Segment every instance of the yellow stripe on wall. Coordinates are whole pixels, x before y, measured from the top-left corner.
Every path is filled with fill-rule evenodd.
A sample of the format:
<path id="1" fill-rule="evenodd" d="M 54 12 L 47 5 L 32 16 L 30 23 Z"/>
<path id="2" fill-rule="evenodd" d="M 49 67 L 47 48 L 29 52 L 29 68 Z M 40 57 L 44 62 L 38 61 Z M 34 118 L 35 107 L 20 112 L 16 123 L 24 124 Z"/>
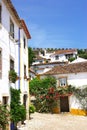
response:
<path id="1" fill-rule="evenodd" d="M 72 109 L 70 110 L 71 114 L 76 115 L 81 115 L 86 116 L 87 114 L 87 110 L 77 109 Z"/>

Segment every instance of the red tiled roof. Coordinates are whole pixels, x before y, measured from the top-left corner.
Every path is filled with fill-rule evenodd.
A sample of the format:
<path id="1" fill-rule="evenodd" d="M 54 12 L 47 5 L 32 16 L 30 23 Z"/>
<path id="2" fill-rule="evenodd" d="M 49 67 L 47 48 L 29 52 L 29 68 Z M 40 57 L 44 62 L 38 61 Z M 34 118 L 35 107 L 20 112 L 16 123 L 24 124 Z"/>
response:
<path id="1" fill-rule="evenodd" d="M 20 20 L 20 18 L 16 10 L 11 1 L 12 0 L 3 0 L 3 1 L 10 12 L 11 14 L 14 18 L 18 24 L 20 28 L 22 27 L 28 39 L 32 38 L 31 37 L 26 25 L 24 21 L 25 20 Z"/>
<path id="2" fill-rule="evenodd" d="M 57 65 L 63 64 L 61 65 L 66 64 L 68 64 L 68 62 L 62 62 L 58 61 L 60 62 L 54 62 L 42 63 L 31 65 L 34 66 L 40 66 L 43 65 L 41 66 L 46 65 L 59 64 Z"/>
<path id="3" fill-rule="evenodd" d="M 72 54 L 73 52 L 77 52 L 77 50 L 75 49 L 70 49 L 66 50 L 59 50 L 55 51 L 55 53 L 51 55 L 60 54 Z"/>
<path id="4" fill-rule="evenodd" d="M 29 72 L 30 72 L 34 74 L 37 74 L 30 68 L 29 67 Z"/>
<path id="5" fill-rule="evenodd" d="M 69 64 L 62 66 L 56 66 L 51 70 L 43 74 L 44 75 L 49 75 L 62 74 L 74 73 L 87 72 L 87 62 L 81 62 L 77 63 Z"/>
<path id="6" fill-rule="evenodd" d="M 12 15 L 15 19 L 21 28 L 20 20 L 20 17 L 19 17 L 17 12 L 11 1 L 12 0 L 3 0 L 3 1 L 8 9 L 11 13 Z"/>
<path id="7" fill-rule="evenodd" d="M 22 18 L 21 23 L 21 25 L 28 39 L 31 39 L 31 37 L 26 25 L 24 20 Z"/>

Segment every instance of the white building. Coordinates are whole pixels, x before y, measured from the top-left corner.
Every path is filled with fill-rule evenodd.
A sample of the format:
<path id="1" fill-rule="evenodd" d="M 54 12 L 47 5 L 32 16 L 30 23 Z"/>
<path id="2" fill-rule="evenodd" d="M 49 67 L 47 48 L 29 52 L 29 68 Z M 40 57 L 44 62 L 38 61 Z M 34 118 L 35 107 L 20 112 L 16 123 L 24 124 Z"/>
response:
<path id="1" fill-rule="evenodd" d="M 10 104 L 10 87 L 15 87 L 13 88 L 20 89 L 21 91 L 21 103 L 23 103 L 26 107 L 27 111 L 29 106 L 29 104 L 28 100 L 29 96 L 28 81 L 27 79 L 28 79 L 28 39 L 30 39 L 31 38 L 28 30 L 24 21 L 25 20 L 20 20 L 20 19 L 11 1 L 12 0 L 0 0 L 0 103 L 5 104 Z M 17 83 L 11 83 L 9 80 L 9 71 L 11 70 L 14 69 L 17 73 L 17 75 L 21 78 L 15 82 Z M 27 77 L 25 80 L 24 76 L 26 76 Z M 27 103 L 27 107 L 26 105 Z"/>
<path id="2" fill-rule="evenodd" d="M 69 63 L 71 64 L 74 63 L 83 62 L 87 61 L 87 59 L 86 59 L 80 57 L 76 57 L 78 58 L 73 61 Z"/>
<path id="3" fill-rule="evenodd" d="M 20 83 L 21 97 L 21 103 L 23 103 L 27 110 L 27 120 L 29 117 L 29 84 L 28 80 L 29 82 L 28 67 L 28 39 L 32 38 L 31 37 L 26 25 L 24 21 L 25 20 L 21 20 L 21 24 L 22 28 L 20 31 L 20 58 L 19 56 L 20 62 L 19 66 L 20 70 L 19 68 L 20 74 L 20 81 L 19 79 Z"/>
<path id="4" fill-rule="evenodd" d="M 75 58 L 77 57 L 77 50 L 76 49 L 64 49 L 64 50 L 59 50 L 49 53 L 45 50 L 42 51 L 43 53 L 39 53 L 39 58 L 37 56 L 34 63 L 33 64 L 38 64 L 38 62 L 41 63 L 41 62 L 44 63 L 44 61 L 46 62 L 47 60 L 48 62 L 65 62 L 68 61 L 69 58 L 72 58 L 73 56 Z M 43 62 L 41 58 L 44 58 L 44 61 Z M 38 61 L 38 59 L 41 59 Z M 37 60 L 36 59 L 37 59 Z M 38 61 L 38 62 L 37 61 Z M 40 62 L 39 61 L 40 61 Z"/>
<path id="5" fill-rule="evenodd" d="M 50 70 L 55 66 L 67 64 L 67 62 L 49 62 L 47 63 L 43 63 L 33 64 L 31 67 L 33 71 L 37 74 L 42 74 Z"/>
<path id="6" fill-rule="evenodd" d="M 55 51 L 55 53 L 50 56 L 51 58 L 51 59 L 52 62 L 57 61 L 55 62 L 59 61 L 64 62 L 64 61 L 68 61 L 68 59 L 73 57 L 76 58 L 77 56 L 77 50 L 75 49 L 70 49 L 66 50 L 61 50 Z"/>
<path id="7" fill-rule="evenodd" d="M 44 53 L 40 53 L 39 51 L 39 53 L 34 60 L 34 62 L 33 62 L 31 67 L 37 74 L 41 74 L 46 72 L 53 68 L 55 66 L 59 65 L 63 65 L 67 63 L 68 63 L 69 58 L 73 58 L 71 57 L 76 58 L 77 56 L 77 50 L 75 49 L 69 49 L 65 50 L 59 50 L 55 51 L 52 53 L 45 52 L 47 51 L 45 50 L 41 51 Z"/>
<path id="8" fill-rule="evenodd" d="M 0 66 L 1 64 L 0 73 L 0 101 L 4 103 L 4 101 L 5 99 L 7 103 L 9 103 L 10 95 L 9 86 L 10 88 L 9 79 L 9 70 L 11 69 L 15 69 L 15 70 L 18 74 L 19 76 L 18 69 L 19 69 L 18 66 L 19 63 L 18 62 L 19 53 L 18 48 L 18 42 L 17 44 L 16 39 L 19 40 L 18 31 L 19 33 L 20 24 L 20 20 L 19 16 L 18 16 L 16 11 L 13 11 L 13 5 L 9 2 L 11 1 L 4 0 L 0 0 L 0 56 L 1 54 L 0 59 Z M 18 83 L 17 83 L 13 86 L 16 87 L 18 90 Z M 12 10 L 11 8 L 12 6 Z"/>
<path id="9" fill-rule="evenodd" d="M 51 70 L 41 75 L 40 77 L 43 78 L 46 76 L 49 76 L 50 75 L 55 77 L 57 81 L 57 87 L 66 87 L 67 85 L 71 85 L 77 88 L 78 88 L 82 87 L 81 88 L 85 86 L 87 86 L 87 61 L 85 62 L 81 62 L 77 63 L 69 64 L 62 66 L 57 66 L 55 67 Z M 58 105 L 59 112 L 71 112 L 72 114 L 85 115 L 86 115 L 87 111 L 83 109 L 83 107 L 79 101 L 75 96 L 76 95 L 68 96 L 69 95 L 62 97 L 59 98 L 59 103 L 60 101 L 59 107 Z"/>

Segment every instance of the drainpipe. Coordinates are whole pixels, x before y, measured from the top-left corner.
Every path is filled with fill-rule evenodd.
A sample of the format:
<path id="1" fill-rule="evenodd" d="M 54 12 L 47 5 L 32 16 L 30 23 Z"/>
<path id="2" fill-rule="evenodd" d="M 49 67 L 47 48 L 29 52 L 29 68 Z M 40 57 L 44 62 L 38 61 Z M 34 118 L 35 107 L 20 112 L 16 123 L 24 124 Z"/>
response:
<path id="1" fill-rule="evenodd" d="M 18 34 L 18 42 L 19 40 L 18 47 L 18 73 L 19 79 L 20 77 L 20 29 L 19 27 Z M 18 89 L 20 89 L 20 79 L 18 81 Z"/>

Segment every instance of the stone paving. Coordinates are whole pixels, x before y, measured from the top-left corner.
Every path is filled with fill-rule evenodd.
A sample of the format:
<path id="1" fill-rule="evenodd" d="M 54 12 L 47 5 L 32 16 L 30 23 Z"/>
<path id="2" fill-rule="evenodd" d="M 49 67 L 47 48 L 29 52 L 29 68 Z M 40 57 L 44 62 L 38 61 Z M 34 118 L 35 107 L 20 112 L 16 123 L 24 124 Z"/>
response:
<path id="1" fill-rule="evenodd" d="M 61 114 L 44 114 L 36 113 L 31 115 L 31 120 L 30 120 L 26 123 L 28 124 L 24 126 L 26 127 L 24 127 L 19 130 L 78 130 L 76 129 L 81 130 L 87 130 L 87 117 L 83 116 L 74 116 L 70 114 L 67 113 L 63 114 L 65 113 Z"/>

